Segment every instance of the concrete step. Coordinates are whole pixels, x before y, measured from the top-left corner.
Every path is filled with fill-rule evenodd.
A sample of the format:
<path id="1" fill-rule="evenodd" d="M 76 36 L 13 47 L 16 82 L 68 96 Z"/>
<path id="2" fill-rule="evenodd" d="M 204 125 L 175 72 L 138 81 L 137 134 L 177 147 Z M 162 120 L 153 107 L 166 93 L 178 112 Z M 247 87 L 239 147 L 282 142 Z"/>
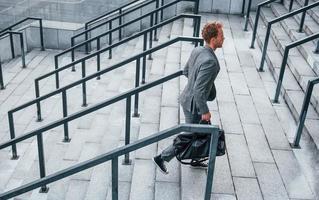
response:
<path id="1" fill-rule="evenodd" d="M 301 80 L 308 80 L 302 76 L 301 77 L 300 82 L 294 77 L 298 77 L 297 73 L 299 65 L 295 65 L 295 61 L 293 61 L 289 58 L 288 67 L 286 71 L 284 79 L 283 86 L 281 93 L 293 115 L 294 119 L 297 120 L 300 114 L 303 100 L 304 96 L 304 89 L 299 85 L 303 85 L 302 84 Z M 266 60 L 268 67 L 276 81 L 278 80 L 279 72 L 282 59 L 282 55 L 277 46 L 275 40 L 273 36 L 275 31 L 274 30 L 270 38 L 269 49 L 267 53 Z M 317 140 L 317 131 L 314 131 L 315 123 L 308 123 L 313 121 L 318 122 L 318 112 L 314 109 L 317 105 L 315 95 L 309 108 L 307 118 L 305 126 L 305 132 L 307 132 L 312 139 L 318 150 L 319 144 Z M 257 35 L 257 42 L 260 48 L 262 47 L 264 40 L 264 35 L 263 35 L 265 27 L 261 20 L 259 28 Z M 265 13 L 266 7 L 263 12 L 262 16 L 271 15 L 269 8 L 265 15 Z M 275 28 L 279 29 L 281 26 L 276 26 Z M 281 34 L 285 32 L 280 31 Z M 297 51 L 293 53 L 298 53 Z M 254 17 L 254 14 L 251 16 Z M 275 90 L 272 91 L 275 93 Z"/>

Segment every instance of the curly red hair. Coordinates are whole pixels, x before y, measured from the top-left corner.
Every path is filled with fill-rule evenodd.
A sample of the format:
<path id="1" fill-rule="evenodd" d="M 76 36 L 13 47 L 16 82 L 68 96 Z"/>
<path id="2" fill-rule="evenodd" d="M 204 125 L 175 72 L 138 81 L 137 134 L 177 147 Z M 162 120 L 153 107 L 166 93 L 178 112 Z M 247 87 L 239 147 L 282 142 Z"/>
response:
<path id="1" fill-rule="evenodd" d="M 210 41 L 212 38 L 216 38 L 218 35 L 218 31 L 224 26 L 221 23 L 217 22 L 211 22 L 206 24 L 205 24 L 204 28 L 202 30 L 202 36 L 206 43 L 210 43 Z"/>

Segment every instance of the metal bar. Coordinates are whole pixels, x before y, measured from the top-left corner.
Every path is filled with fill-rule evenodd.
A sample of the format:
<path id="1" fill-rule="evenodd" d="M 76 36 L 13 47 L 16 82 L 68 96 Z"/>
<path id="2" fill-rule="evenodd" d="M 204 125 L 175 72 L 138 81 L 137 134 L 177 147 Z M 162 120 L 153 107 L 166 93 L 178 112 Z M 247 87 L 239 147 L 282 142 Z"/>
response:
<path id="1" fill-rule="evenodd" d="M 37 135 L 38 152 L 39 161 L 40 177 L 40 178 L 44 178 L 46 175 L 45 166 L 44 151 L 43 146 L 43 142 L 42 133 L 38 134 Z M 40 193 L 44 193 L 48 192 L 48 188 L 49 189 L 46 185 L 42 185 L 40 191 Z"/>
<path id="2" fill-rule="evenodd" d="M 299 32 L 302 32 L 303 31 L 303 27 L 306 15 L 306 11 L 307 10 L 303 11 L 301 19 L 299 28 Z M 305 0 L 304 7 L 305 7 L 309 4 L 309 0 Z"/>
<path id="3" fill-rule="evenodd" d="M 13 118 L 13 114 L 12 112 L 8 112 L 8 120 L 9 124 L 10 138 L 13 139 L 15 138 L 15 131 Z M 19 158 L 18 154 L 17 156 L 17 151 L 16 144 L 12 144 L 12 159 L 15 160 Z"/>
<path id="4" fill-rule="evenodd" d="M 0 60 L 0 90 L 1 90 L 5 89 L 4 85 L 3 76 L 2 68 L 1 59 Z"/>
<path id="5" fill-rule="evenodd" d="M 156 11 L 155 16 L 155 24 L 156 26 L 159 22 L 159 15 L 158 17 L 159 13 L 160 12 Z M 155 28 L 154 33 L 154 41 L 158 41 L 157 34 L 157 28 Z M 156 9 L 160 8 L 159 7 L 159 0 L 156 0 Z"/>
<path id="6" fill-rule="evenodd" d="M 289 52 L 290 48 L 288 48 L 286 47 L 285 49 L 283 58 L 280 70 L 280 72 L 277 85 L 276 90 L 275 96 L 273 101 L 274 103 L 278 103 L 280 101 L 278 101 L 280 93 L 280 91 L 282 84 L 285 70 L 287 63 Z"/>
<path id="7" fill-rule="evenodd" d="M 59 87 L 59 74 L 57 73 L 55 73 L 56 83 L 56 89 L 59 89 L 60 85 Z M 58 66 L 58 58 L 56 55 L 54 58 L 55 65 L 55 69 L 56 71 L 59 67 Z"/>
<path id="8" fill-rule="evenodd" d="M 126 112 L 125 129 L 125 146 L 129 144 L 130 144 L 130 138 L 131 122 L 131 96 L 127 96 L 126 103 Z M 131 163 L 131 161 L 129 157 L 129 153 L 126 153 L 124 157 L 123 164 L 128 165 L 132 164 Z"/>
<path id="9" fill-rule="evenodd" d="M 63 90 L 62 93 L 62 100 L 63 114 L 63 118 L 67 117 L 68 116 L 67 105 L 67 97 L 66 90 Z M 69 135 L 68 122 L 65 122 L 64 125 L 64 137 L 63 142 L 69 142 L 72 140 L 69 137 Z"/>
<path id="10" fill-rule="evenodd" d="M 86 54 L 89 54 L 89 50 L 88 43 L 85 43 L 85 50 Z M 88 32 L 85 32 L 85 41 L 89 40 L 88 39 Z M 88 28 L 88 24 L 85 24 L 85 30 L 89 29 Z"/>
<path id="11" fill-rule="evenodd" d="M 120 14 L 119 19 L 119 26 L 123 25 L 122 24 L 122 16 L 121 18 L 122 13 L 122 9 L 119 9 L 119 16 Z M 119 32 L 119 40 L 123 39 L 122 38 L 122 30 L 120 27 Z"/>
<path id="12" fill-rule="evenodd" d="M 75 49 L 72 49 L 71 52 L 71 56 L 72 64 L 75 60 Z M 75 41 L 72 37 L 71 39 L 71 47 L 73 47 L 75 43 Z M 71 71 L 73 72 L 77 71 L 75 69 L 75 65 L 72 65 L 72 67 Z"/>
<path id="13" fill-rule="evenodd" d="M 290 0 L 289 9 L 289 11 L 290 13 L 293 7 L 294 0 Z"/>
<path id="14" fill-rule="evenodd" d="M 139 87 L 140 75 L 140 59 L 139 57 L 136 61 L 136 66 L 135 81 L 135 88 Z M 133 117 L 139 117 L 138 109 L 139 103 L 139 94 L 137 94 L 139 93 L 135 94 L 134 106 L 134 110 Z"/>
<path id="15" fill-rule="evenodd" d="M 112 32 L 110 32 L 109 35 L 109 45 L 112 45 Z M 109 59 L 113 58 L 112 57 L 112 49 L 109 49 Z M 109 24 L 109 30 L 113 29 L 112 28 L 112 21 L 110 21 Z"/>
<path id="16" fill-rule="evenodd" d="M 160 11 L 161 17 L 160 18 L 161 22 L 162 22 L 164 18 L 163 14 L 163 10 Z M 161 0 L 161 8 L 164 4 L 164 0 Z"/>
<path id="17" fill-rule="evenodd" d="M 10 41 L 11 52 L 12 58 L 15 58 L 14 43 L 13 39 L 13 35 L 10 31 L 9 33 Z"/>
<path id="18" fill-rule="evenodd" d="M 270 34 L 272 24 L 273 23 L 269 22 L 267 27 L 267 31 L 266 34 L 263 48 L 261 61 L 259 69 L 260 72 L 263 72 L 264 70 L 263 68 L 266 56 L 267 49 L 269 40 Z"/>
<path id="19" fill-rule="evenodd" d="M 152 47 L 153 33 L 152 29 L 149 34 L 149 49 L 153 48 Z M 154 16 L 152 14 L 150 17 L 150 27 L 153 27 Z M 148 57 L 149 60 L 152 60 L 152 54 L 149 54 Z"/>
<path id="20" fill-rule="evenodd" d="M 118 157 L 116 157 L 112 159 L 112 200 L 118 200 Z"/>
<path id="21" fill-rule="evenodd" d="M 99 53 L 97 56 L 97 72 L 101 71 L 100 70 L 101 64 L 101 60 L 100 59 L 101 55 Z M 97 43 L 97 49 L 99 52 L 100 48 L 100 38 L 98 38 Z M 97 80 L 100 80 L 100 76 L 97 76 Z"/>
<path id="22" fill-rule="evenodd" d="M 258 6 L 257 9 L 255 19 L 254 27 L 253 31 L 251 44 L 250 48 L 254 48 L 254 45 L 256 37 L 258 25 L 259 19 L 260 14 L 261 6 Z"/>
<path id="23" fill-rule="evenodd" d="M 39 29 L 40 35 L 40 39 L 41 47 L 41 51 L 44 51 L 45 49 L 44 44 L 43 29 L 42 19 L 39 19 L 39 27 L 40 31 Z"/>
<path id="24" fill-rule="evenodd" d="M 248 26 L 250 14 L 251 4 L 252 4 L 252 0 L 249 0 L 246 14 L 246 18 L 245 22 L 244 31 L 248 31 Z"/>
<path id="25" fill-rule="evenodd" d="M 217 130 L 214 130 L 211 135 L 210 148 L 209 158 L 208 169 L 207 177 L 206 182 L 205 196 L 204 198 L 205 200 L 209 200 L 211 199 L 211 195 L 213 182 L 214 172 L 215 164 L 217 149 L 219 133 Z"/>
<path id="26" fill-rule="evenodd" d="M 41 106 L 40 101 L 38 101 L 36 102 L 37 112 L 37 120 L 38 122 L 42 121 L 41 112 Z M 39 86 L 39 82 L 36 78 L 35 80 L 35 90 L 36 98 L 39 98 L 40 97 Z"/>
<path id="27" fill-rule="evenodd" d="M 319 54 L 319 41 L 318 39 L 316 48 L 314 52 L 315 54 Z"/>
<path id="28" fill-rule="evenodd" d="M 86 107 L 87 106 L 87 102 L 86 89 L 86 82 L 85 80 L 82 84 L 82 94 L 83 102 L 82 107 Z M 86 76 L 86 72 L 85 61 L 82 61 L 82 78 L 85 78 Z"/>
<path id="29" fill-rule="evenodd" d="M 145 80 L 146 68 L 146 57 L 144 54 L 143 58 L 142 69 L 142 82 L 140 83 L 145 84 Z M 143 39 L 143 51 L 145 52 L 147 48 L 147 33 L 145 33 Z"/>
<path id="30" fill-rule="evenodd" d="M 198 14 L 199 10 L 199 0 L 195 0 L 195 4 L 194 13 L 197 14 Z"/>
<path id="31" fill-rule="evenodd" d="M 242 8 L 241 15 L 244 16 L 244 13 L 246 4 L 246 0 L 243 0 Z"/>
<path id="32" fill-rule="evenodd" d="M 21 33 L 19 34 L 20 40 L 21 51 L 22 63 L 22 68 L 26 68 L 26 64 L 25 57 L 24 47 L 23 34 Z"/>

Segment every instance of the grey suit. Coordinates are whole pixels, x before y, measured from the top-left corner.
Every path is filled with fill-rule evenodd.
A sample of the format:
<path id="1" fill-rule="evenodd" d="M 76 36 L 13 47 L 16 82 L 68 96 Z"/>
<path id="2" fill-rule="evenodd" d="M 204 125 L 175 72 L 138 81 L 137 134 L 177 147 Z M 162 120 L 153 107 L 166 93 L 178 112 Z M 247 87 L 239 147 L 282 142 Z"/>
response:
<path id="1" fill-rule="evenodd" d="M 216 94 L 215 86 L 214 81 L 220 69 L 219 63 L 215 54 L 213 50 L 209 47 L 205 46 L 206 47 L 198 47 L 193 50 L 190 57 L 185 66 L 184 71 L 184 75 L 188 78 L 188 82 L 180 97 L 180 101 L 183 108 L 186 123 L 199 123 L 202 114 L 209 112 L 207 101 L 211 101 L 215 98 Z M 169 162 L 175 155 L 175 147 L 171 145 L 161 152 L 161 158 L 165 161 Z"/>

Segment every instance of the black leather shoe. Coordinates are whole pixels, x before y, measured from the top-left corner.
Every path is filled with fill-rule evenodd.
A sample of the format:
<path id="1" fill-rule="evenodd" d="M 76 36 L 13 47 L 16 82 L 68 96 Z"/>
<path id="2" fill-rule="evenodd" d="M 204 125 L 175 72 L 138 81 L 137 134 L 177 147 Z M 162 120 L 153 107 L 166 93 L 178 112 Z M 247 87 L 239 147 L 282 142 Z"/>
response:
<path id="1" fill-rule="evenodd" d="M 195 163 L 191 163 L 191 168 L 208 169 L 206 168 L 208 168 L 208 164 L 207 164 L 203 162 L 193 162 Z"/>
<path id="2" fill-rule="evenodd" d="M 164 161 L 159 154 L 158 156 L 154 157 L 153 158 L 154 163 L 157 165 L 162 173 L 167 174 L 169 173 L 164 163 Z"/>

